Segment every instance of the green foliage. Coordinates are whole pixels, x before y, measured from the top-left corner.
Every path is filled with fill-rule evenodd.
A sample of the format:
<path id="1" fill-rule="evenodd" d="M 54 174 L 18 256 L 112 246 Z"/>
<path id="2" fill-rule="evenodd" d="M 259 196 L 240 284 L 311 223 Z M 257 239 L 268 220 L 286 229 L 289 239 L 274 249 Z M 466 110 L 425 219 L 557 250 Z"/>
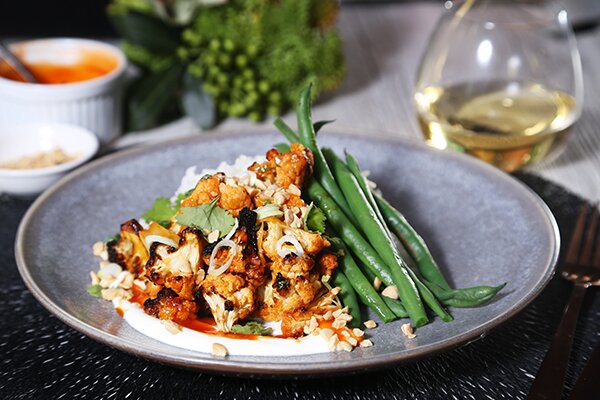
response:
<path id="1" fill-rule="evenodd" d="M 334 26 L 338 5 L 336 0 L 230 0 L 221 5 L 214 5 L 219 1 L 173 0 L 168 3 L 168 9 L 157 8 L 154 0 L 113 0 L 108 12 L 116 29 L 125 40 L 123 46 L 127 55 L 132 62 L 153 73 L 165 70 L 172 64 L 179 64 L 197 83 L 192 85 L 176 85 L 178 89 L 183 87 L 183 93 L 190 92 L 187 97 L 179 91 L 185 112 L 204 124 L 213 114 L 215 123 L 226 117 L 243 117 L 259 122 L 267 115 L 278 115 L 293 106 L 301 90 L 309 83 L 313 83 L 313 97 L 317 97 L 319 92 L 334 90 L 340 85 L 344 75 L 344 67 L 341 41 Z M 158 123 L 160 113 L 166 113 L 169 102 L 153 109 L 155 117 L 147 122 Z M 175 18 L 179 8 L 185 8 L 185 18 Z M 178 77 L 183 80 L 184 72 Z"/>
<path id="2" fill-rule="evenodd" d="M 197 228 L 205 234 L 209 234 L 215 230 L 219 232 L 219 238 L 227 235 L 235 225 L 235 218 L 227 211 L 216 205 L 217 198 L 210 203 L 192 207 L 185 207 L 181 208 L 181 212 L 176 216 L 176 221 L 181 225 Z"/>
<path id="3" fill-rule="evenodd" d="M 101 291 L 102 291 L 102 287 L 98 284 L 93 284 L 95 285 L 92 285 L 87 288 L 87 293 L 92 296 L 100 298 L 102 296 Z"/>
<path id="4" fill-rule="evenodd" d="M 170 220 L 175 214 L 179 207 L 172 204 L 169 198 L 160 197 L 155 200 L 151 209 L 146 212 L 142 217 L 148 222 L 152 222 L 153 221 L 165 227 L 169 227 Z"/>
<path id="5" fill-rule="evenodd" d="M 327 218 L 321 209 L 312 203 L 311 203 L 307 212 L 304 217 L 304 222 L 305 226 L 308 230 L 322 234 L 326 231 L 326 222 Z"/>
<path id="6" fill-rule="evenodd" d="M 259 335 L 264 336 L 268 336 L 272 335 L 272 328 L 268 328 L 258 322 L 254 321 L 248 321 L 242 325 L 240 324 L 236 324 L 232 326 L 231 330 L 233 333 L 244 334 Z"/>

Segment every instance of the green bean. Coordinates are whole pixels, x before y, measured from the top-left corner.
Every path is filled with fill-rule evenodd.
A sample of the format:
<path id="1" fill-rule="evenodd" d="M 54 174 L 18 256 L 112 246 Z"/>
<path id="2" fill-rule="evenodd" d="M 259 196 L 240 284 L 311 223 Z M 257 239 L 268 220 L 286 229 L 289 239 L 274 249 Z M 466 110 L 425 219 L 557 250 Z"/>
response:
<path id="1" fill-rule="evenodd" d="M 378 207 L 371 191 L 368 185 L 366 177 L 362 175 L 362 172 L 357 160 L 349 153 L 345 151 L 346 160 L 346 164 L 348 168 L 354 176 L 368 201 L 372 208 L 373 208 L 382 224 L 385 224 L 385 220 Z"/>
<path id="2" fill-rule="evenodd" d="M 424 283 L 435 295 L 441 302 L 447 305 L 457 307 L 475 307 L 483 304 L 490 300 L 502 289 L 506 286 L 506 283 L 496 286 L 477 286 L 468 288 L 447 290 L 434 283 L 425 280 Z"/>
<path id="3" fill-rule="evenodd" d="M 332 242 L 332 249 L 337 250 L 342 250 L 343 256 L 339 258 L 341 269 L 360 298 L 362 302 L 374 311 L 385 322 L 389 322 L 395 319 L 395 313 L 387 306 L 360 269 L 353 258 L 351 254 L 343 243 Z"/>
<path id="4" fill-rule="evenodd" d="M 401 301 L 397 299 L 393 299 L 385 296 L 381 296 L 381 297 L 385 303 L 392 311 L 395 315 L 396 317 L 401 318 L 405 318 L 409 316 L 406 310 Z"/>
<path id="5" fill-rule="evenodd" d="M 283 134 L 290 143 L 299 142 L 300 142 L 300 139 L 298 135 L 279 117 L 277 117 L 274 122 L 275 127 Z"/>
<path id="6" fill-rule="evenodd" d="M 356 220 L 342 192 L 338 186 L 328 165 L 321 151 L 316 142 L 316 136 L 313 124 L 311 118 L 311 84 L 301 92 L 299 100 L 297 114 L 299 136 L 301 143 L 312 151 L 314 157 L 315 167 L 314 173 L 317 179 L 338 204 L 339 206 L 352 222 L 356 225 Z"/>
<path id="7" fill-rule="evenodd" d="M 279 143 L 272 146 L 276 149 L 281 153 L 288 152 L 290 151 L 290 147 L 288 144 L 284 143 Z"/>
<path id="8" fill-rule="evenodd" d="M 325 214 L 328 222 L 335 230 L 338 235 L 366 267 L 370 269 L 371 273 L 377 276 L 387 285 L 393 285 L 392 277 L 389 271 L 377 253 L 363 237 L 353 224 L 349 220 L 345 214 L 341 211 L 338 205 L 327 192 L 315 179 L 311 179 L 306 188 L 309 196 L 322 210 Z"/>
<path id="9" fill-rule="evenodd" d="M 334 275 L 333 280 L 333 285 L 336 287 L 340 287 L 341 290 L 338 296 L 345 307 L 349 309 L 348 313 L 352 316 L 352 320 L 347 324 L 352 327 L 359 327 L 361 320 L 361 313 L 355 291 L 349 280 L 342 271 L 338 270 Z"/>
<path id="10" fill-rule="evenodd" d="M 434 294 L 430 290 L 409 267 L 407 270 L 413 281 L 417 287 L 419 293 L 424 302 L 429 306 L 429 308 L 445 322 L 449 322 L 455 320 L 442 306 Z"/>
<path id="11" fill-rule="evenodd" d="M 385 200 L 379 196 L 375 196 L 376 201 L 386 221 L 388 226 L 398 237 L 410 252 L 417 264 L 420 272 L 425 279 L 447 290 L 451 289 L 449 285 L 432 256 L 424 240 L 414 229 L 408 222 L 405 217 Z"/>
<path id="12" fill-rule="evenodd" d="M 377 217 L 365 198 L 354 177 L 347 169 L 344 163 L 338 159 L 333 162 L 333 169 L 340 186 L 357 217 L 363 230 L 371 243 L 376 262 L 382 264 L 382 269 L 390 271 L 393 283 L 397 288 L 414 325 L 421 326 L 428 321 L 418 290 L 408 273 L 406 266 L 396 253 L 395 248 L 391 240 L 391 236 L 387 234 L 384 227 Z M 351 247 L 340 228 L 331 220 L 332 224 L 343 240 Z M 314 202 L 320 196 L 314 196 L 311 192 L 312 182 L 309 186 L 309 195 Z M 374 260 L 362 261 L 367 265 L 374 262 Z M 360 257 L 360 252 L 353 249 L 356 255 Z M 388 270 L 384 262 L 392 267 Z M 328 219 L 331 218 L 326 213 Z"/>

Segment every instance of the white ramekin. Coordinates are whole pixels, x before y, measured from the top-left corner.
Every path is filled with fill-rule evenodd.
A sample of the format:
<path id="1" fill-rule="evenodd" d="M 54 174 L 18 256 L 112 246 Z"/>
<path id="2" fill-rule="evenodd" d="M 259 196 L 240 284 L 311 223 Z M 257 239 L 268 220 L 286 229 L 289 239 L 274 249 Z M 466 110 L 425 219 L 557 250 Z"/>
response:
<path id="1" fill-rule="evenodd" d="M 49 122 L 66 123 L 81 126 L 95 133 L 103 145 L 116 138 L 121 132 L 123 84 L 127 63 L 125 56 L 117 47 L 102 42 L 84 39 L 64 38 L 52 38 L 24 41 L 15 43 L 10 47 L 22 51 L 23 59 L 45 57 L 52 57 L 52 62 L 61 61 L 61 53 L 74 48 L 101 49 L 114 55 L 118 61 L 117 67 L 106 75 L 85 81 L 63 84 L 34 84 L 14 81 L 0 77 L 0 129 L 18 124 L 32 122 Z M 65 64 L 69 63 L 65 56 Z"/>
<path id="2" fill-rule="evenodd" d="M 67 124 L 28 123 L 16 125 L 6 128 L 0 128 L 0 163 L 15 160 L 23 156 L 31 155 L 59 148 L 69 154 L 75 155 L 76 159 L 55 166 L 32 169 L 20 169 L 16 170 L 0 168 L 0 193 L 7 193 L 18 196 L 33 196 L 40 193 L 69 172 L 91 159 L 96 153 L 99 147 L 98 138 L 90 131 L 81 127 Z"/>

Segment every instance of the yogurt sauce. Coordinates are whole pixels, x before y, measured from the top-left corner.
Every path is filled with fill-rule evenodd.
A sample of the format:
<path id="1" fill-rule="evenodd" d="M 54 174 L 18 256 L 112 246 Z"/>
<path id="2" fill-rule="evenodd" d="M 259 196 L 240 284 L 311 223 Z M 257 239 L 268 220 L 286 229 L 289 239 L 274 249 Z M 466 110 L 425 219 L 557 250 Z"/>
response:
<path id="1" fill-rule="evenodd" d="M 138 304 L 127 301 L 113 301 L 114 306 L 122 311 L 123 317 L 132 328 L 146 336 L 175 347 L 211 354 L 213 344 L 218 343 L 226 347 L 229 355 L 246 356 L 297 356 L 329 352 L 328 343 L 323 337 L 310 335 L 299 339 L 289 339 L 260 336 L 253 340 L 228 338 L 200 332 L 183 327 L 181 332 L 174 334 L 168 331 L 160 320 L 145 313 Z M 278 326 L 268 325 L 276 331 Z"/>

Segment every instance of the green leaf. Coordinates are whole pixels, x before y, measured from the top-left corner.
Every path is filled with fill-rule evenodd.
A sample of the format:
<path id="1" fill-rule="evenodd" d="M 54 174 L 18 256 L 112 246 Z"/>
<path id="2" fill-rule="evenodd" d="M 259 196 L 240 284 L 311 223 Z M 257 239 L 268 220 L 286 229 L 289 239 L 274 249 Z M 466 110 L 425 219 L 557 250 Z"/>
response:
<path id="1" fill-rule="evenodd" d="M 323 121 L 318 121 L 313 124 L 314 130 L 316 135 L 319 132 L 322 127 L 328 124 L 335 122 L 335 120 L 321 120 Z"/>
<path id="2" fill-rule="evenodd" d="M 95 284 L 90 286 L 87 288 L 87 293 L 92 296 L 100 298 L 102 296 L 101 294 L 102 286 L 99 285 L 99 284 Z"/>
<path id="3" fill-rule="evenodd" d="M 165 227 L 169 227 L 170 220 L 175 214 L 179 207 L 172 205 L 170 200 L 168 198 L 160 197 L 155 200 L 151 209 L 146 212 L 142 217 L 148 222 L 153 221 Z"/>
<path id="4" fill-rule="evenodd" d="M 235 218 L 227 211 L 216 205 L 218 199 L 214 199 L 210 204 L 204 204 L 193 207 L 182 207 L 180 213 L 176 216 L 176 220 L 179 224 L 200 229 L 203 233 L 207 234 L 216 230 L 219 232 L 219 237 L 222 237 L 231 231 L 235 224 Z"/>
<path id="5" fill-rule="evenodd" d="M 106 244 L 107 244 L 113 241 L 117 241 L 121 238 L 120 234 L 117 233 L 117 234 L 110 236 L 107 237 L 103 239 L 103 243 Z"/>
<path id="6" fill-rule="evenodd" d="M 109 18 L 114 28 L 121 37 L 131 43 L 145 48 L 151 52 L 159 54 L 171 54 L 175 52 L 179 44 L 180 38 L 180 30 L 169 25 L 156 16 L 146 13 L 131 10 L 124 14 L 110 14 Z"/>
<path id="7" fill-rule="evenodd" d="M 309 210 L 305 213 L 304 218 L 304 225 L 308 230 L 322 234 L 324 233 L 326 228 L 325 223 L 327 219 L 325 215 L 321 209 L 312 203 L 309 206 Z"/>
<path id="8" fill-rule="evenodd" d="M 204 129 L 212 128 L 216 122 L 216 111 L 212 97 L 203 90 L 202 85 L 202 80 L 195 78 L 188 73 L 185 73 L 183 79 L 183 94 L 181 100 L 183 108 L 186 114 L 192 118 L 197 125 Z"/>
<path id="9" fill-rule="evenodd" d="M 279 143 L 272 146 L 276 149 L 281 153 L 289 152 L 290 151 L 290 147 L 288 144 L 284 143 Z"/>
<path id="10" fill-rule="evenodd" d="M 232 326 L 231 331 L 235 333 L 244 334 L 250 334 L 255 335 L 268 336 L 272 335 L 272 328 L 268 328 L 258 322 L 254 321 L 249 321 L 244 324 L 236 324 Z"/>
<path id="11" fill-rule="evenodd" d="M 165 116 L 173 104 L 177 104 L 176 100 L 176 96 L 180 86 L 181 76 L 183 69 L 182 65 L 175 64 L 163 70 L 147 74 L 138 79 L 129 89 L 128 98 L 128 124 L 130 130 L 143 130 L 151 128 L 165 122 Z M 177 114 L 172 116 L 176 118 Z"/>

